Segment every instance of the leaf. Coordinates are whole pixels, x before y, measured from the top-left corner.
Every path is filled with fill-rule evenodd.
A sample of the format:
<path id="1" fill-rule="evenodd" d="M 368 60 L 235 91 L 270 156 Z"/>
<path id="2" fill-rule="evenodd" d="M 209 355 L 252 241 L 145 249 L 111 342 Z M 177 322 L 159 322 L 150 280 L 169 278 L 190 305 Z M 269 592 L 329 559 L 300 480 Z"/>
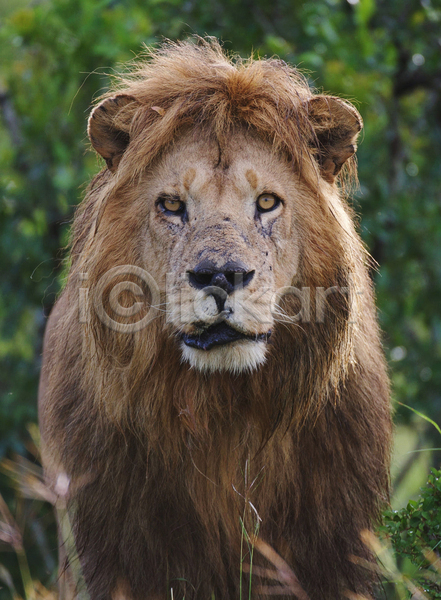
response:
<path id="1" fill-rule="evenodd" d="M 439 425 L 434 421 L 422 413 L 411 407 L 401 402 L 397 401 L 397 405 L 398 404 L 412 411 L 419 416 L 433 425 L 441 435 L 441 429 Z"/>

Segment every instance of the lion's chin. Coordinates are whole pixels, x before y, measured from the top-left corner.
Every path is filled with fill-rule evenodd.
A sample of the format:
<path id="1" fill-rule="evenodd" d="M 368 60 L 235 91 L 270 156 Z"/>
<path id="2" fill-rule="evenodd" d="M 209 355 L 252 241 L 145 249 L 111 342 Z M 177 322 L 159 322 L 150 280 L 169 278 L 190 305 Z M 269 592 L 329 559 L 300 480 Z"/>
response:
<path id="1" fill-rule="evenodd" d="M 266 359 L 267 345 L 264 341 L 240 340 L 229 344 L 214 347 L 208 351 L 187 346 L 184 342 L 181 343 L 182 361 L 189 363 L 190 367 L 206 373 L 212 373 L 222 371 L 228 371 L 235 374 L 254 371 L 262 365 Z"/>

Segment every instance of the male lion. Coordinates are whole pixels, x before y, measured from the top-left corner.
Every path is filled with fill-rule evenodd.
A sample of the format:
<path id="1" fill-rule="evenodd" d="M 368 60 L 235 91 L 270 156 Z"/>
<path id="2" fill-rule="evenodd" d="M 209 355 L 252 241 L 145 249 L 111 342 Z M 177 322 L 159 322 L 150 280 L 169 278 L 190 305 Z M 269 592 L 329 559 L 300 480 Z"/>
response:
<path id="1" fill-rule="evenodd" d="M 360 532 L 371 527 L 387 497 L 391 427 L 387 380 L 367 266 L 368 256 L 354 228 L 351 211 L 341 197 L 341 173 L 350 173 L 362 120 L 355 107 L 336 97 L 313 94 L 299 72 L 279 60 L 234 60 L 225 56 L 215 40 L 168 44 L 135 65 L 98 104 L 89 118 L 89 140 L 108 165 L 91 183 L 74 221 L 69 280 L 51 315 L 46 334 L 40 400 L 43 458 L 48 479 L 67 510 L 59 525 L 65 533 L 68 518 L 74 540 L 60 536 L 62 598 L 80 597 L 86 590 L 90 599 L 177 600 L 237 600 L 250 591 L 253 600 L 271 595 L 296 596 L 294 588 L 270 579 L 271 564 L 252 547 L 255 540 L 268 545 L 289 564 L 310 600 L 333 600 L 371 594 L 370 553 L 361 541 Z"/>

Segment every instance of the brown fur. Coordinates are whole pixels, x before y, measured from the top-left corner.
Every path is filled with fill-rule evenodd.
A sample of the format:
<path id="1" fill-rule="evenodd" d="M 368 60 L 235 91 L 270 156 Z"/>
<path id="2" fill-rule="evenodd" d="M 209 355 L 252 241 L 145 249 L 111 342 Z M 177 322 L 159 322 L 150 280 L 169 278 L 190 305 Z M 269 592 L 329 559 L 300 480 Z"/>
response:
<path id="1" fill-rule="evenodd" d="M 55 486 L 61 472 L 67 474 L 71 485 L 66 495 L 83 574 L 92 600 L 113 598 L 165 599 L 173 588 L 174 599 L 239 599 L 242 527 L 251 535 L 259 522 L 259 535 L 291 565 L 311 600 L 338 600 L 346 591 L 369 594 L 372 575 L 350 557 L 372 559 L 360 539 L 360 531 L 371 527 L 388 495 L 388 471 L 391 428 L 387 381 L 364 251 L 338 187 L 342 167 L 350 169 L 361 118 L 352 106 L 336 98 L 313 95 L 300 73 L 278 60 L 232 62 L 214 41 L 166 45 L 118 79 L 114 90 L 95 108 L 88 125 L 91 142 L 109 165 L 92 182 L 74 223 L 71 273 L 48 327 L 40 395 L 40 410 L 44 461 L 49 481 Z M 179 325 L 170 306 L 171 323 L 160 310 L 144 329 L 126 334 L 118 327 L 131 319 L 120 319 L 114 329 L 106 328 L 92 310 L 87 323 L 78 323 L 78 287 L 88 288 L 89 299 L 96 297 L 99 278 L 115 265 L 139 265 L 155 277 L 163 303 L 166 271 L 189 271 L 198 253 L 217 261 L 238 257 L 257 272 L 245 295 L 266 285 L 274 291 L 284 285 L 312 288 L 347 287 L 351 293 L 330 295 L 324 322 L 289 320 L 299 310 L 292 298 L 279 303 L 282 316 L 272 322 L 265 363 L 252 371 L 202 373 L 182 362 L 177 334 L 198 327 L 191 319 Z M 200 198 L 201 219 L 188 225 L 166 218 L 155 210 L 155 198 L 166 182 L 183 194 Z M 287 201 L 261 223 L 246 216 L 248 198 L 254 198 L 266 176 L 286 191 Z M 67 597 L 77 593 L 70 566 L 62 573 Z M 265 332 L 264 326 L 244 317 L 240 324 L 253 335 Z M 257 589 L 262 582 L 255 575 L 253 599 L 261 598 Z M 143 288 L 145 302 L 153 300 Z M 254 562 L 265 564 L 256 554 Z"/>

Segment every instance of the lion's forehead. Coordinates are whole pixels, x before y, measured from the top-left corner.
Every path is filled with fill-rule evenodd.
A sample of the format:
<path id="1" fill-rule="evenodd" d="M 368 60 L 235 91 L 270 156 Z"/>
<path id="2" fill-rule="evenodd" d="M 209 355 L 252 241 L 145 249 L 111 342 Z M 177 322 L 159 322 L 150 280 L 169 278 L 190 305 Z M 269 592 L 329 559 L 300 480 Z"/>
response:
<path id="1" fill-rule="evenodd" d="M 194 201 L 210 203 L 214 209 L 222 202 L 227 203 L 231 201 L 230 209 L 234 210 L 244 198 L 254 198 L 255 194 L 272 191 L 281 195 L 290 195 L 295 189 L 294 181 L 295 176 L 290 165 L 284 156 L 276 154 L 269 143 L 243 132 L 239 132 L 224 139 L 199 139 L 188 133 L 173 144 L 150 171 L 148 184 L 154 193 L 174 193 L 191 196 Z"/>

